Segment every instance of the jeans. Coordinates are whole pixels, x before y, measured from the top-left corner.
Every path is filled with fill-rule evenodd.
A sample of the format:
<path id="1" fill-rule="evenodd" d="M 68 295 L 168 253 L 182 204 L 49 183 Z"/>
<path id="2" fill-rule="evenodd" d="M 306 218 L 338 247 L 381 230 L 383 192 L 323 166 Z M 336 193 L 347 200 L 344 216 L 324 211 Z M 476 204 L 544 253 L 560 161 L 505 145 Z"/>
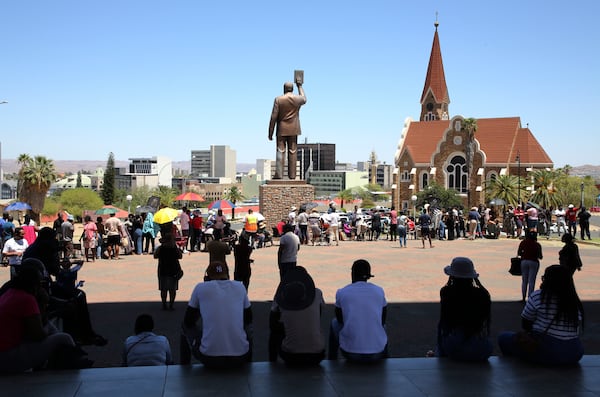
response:
<path id="1" fill-rule="evenodd" d="M 440 221 L 439 224 L 439 228 L 438 233 L 439 239 L 443 240 L 445 237 L 446 226 L 444 222 Z"/>
<path id="2" fill-rule="evenodd" d="M 466 337 L 461 331 L 453 331 L 451 334 L 439 337 L 438 344 L 436 351 L 436 356 L 441 357 L 445 357 L 446 356 L 459 361 L 486 361 L 492 353 L 493 349 L 492 343 L 488 337 L 477 335 Z"/>
<path id="3" fill-rule="evenodd" d="M 101 258 L 102 257 L 103 239 L 102 235 L 99 232 L 98 234 L 97 244 L 96 251 L 96 256 L 97 258 Z"/>
<path id="4" fill-rule="evenodd" d="M 498 339 L 498 344 L 504 356 L 515 356 L 530 362 L 546 365 L 571 365 L 575 364 L 580 360 L 584 353 L 583 346 L 579 337 L 573 339 L 565 340 L 558 339 L 546 334 L 534 333 L 534 337 L 540 342 L 539 348 L 532 352 L 527 352 L 520 348 L 517 342 L 515 332 L 504 332 L 499 334 Z"/>
<path id="5" fill-rule="evenodd" d="M 333 360 L 337 359 L 338 350 L 340 350 L 345 358 L 350 361 L 365 363 L 375 362 L 388 357 L 388 350 L 387 343 L 382 352 L 370 353 L 357 353 L 347 352 L 340 348 L 339 343 L 339 334 L 344 324 L 340 324 L 335 317 L 331 322 L 329 336 L 329 344 L 328 359 Z"/>
<path id="6" fill-rule="evenodd" d="M 522 294 L 523 300 L 532 293 L 535 289 L 535 284 L 540 265 L 538 261 L 522 259 L 521 261 L 522 279 Z"/>
<path id="7" fill-rule="evenodd" d="M 407 234 L 406 227 L 403 225 L 399 225 L 397 229 L 398 238 L 400 246 L 401 247 L 406 247 L 407 245 Z"/>
<path id="8" fill-rule="evenodd" d="M 143 236 L 142 230 L 138 228 L 134 230 L 133 236 L 135 248 L 135 252 L 139 255 L 142 254 L 142 234 Z"/>

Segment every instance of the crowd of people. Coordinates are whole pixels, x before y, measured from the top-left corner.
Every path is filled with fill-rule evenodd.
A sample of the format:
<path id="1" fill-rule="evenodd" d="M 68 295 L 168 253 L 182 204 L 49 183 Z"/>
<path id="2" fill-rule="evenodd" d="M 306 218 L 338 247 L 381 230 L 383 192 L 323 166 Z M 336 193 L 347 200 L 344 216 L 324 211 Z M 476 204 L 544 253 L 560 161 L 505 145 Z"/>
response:
<path id="1" fill-rule="evenodd" d="M 0 321 L 7 326 L 0 328 L 0 340 L 9 341 L 0 346 L 0 371 L 17 372 L 31 368 L 79 368 L 92 365 L 81 346 L 107 344 L 93 329 L 85 294 L 77 283 L 77 273 L 85 262 L 72 260 L 71 248 L 65 241 L 73 241 L 72 220 L 67 217 L 58 227 L 37 229 L 37 238 L 29 246 L 22 227 L 15 227 L 3 250 L 10 261 L 12 278 L 0 290 Z M 388 340 L 386 330 L 387 305 L 384 289 L 368 281 L 373 277 L 370 264 L 362 259 L 353 262 L 350 283 L 336 292 L 335 315 L 331 320 L 327 341 L 320 325 L 324 299 L 307 270 L 298 264 L 298 251 L 313 238 L 309 215 L 293 208 L 287 221 L 283 222 L 277 254 L 280 282 L 274 295 L 269 322 L 269 360 L 281 360 L 290 365 L 315 365 L 325 358 L 336 359 L 339 353 L 350 361 L 369 362 L 378 361 L 388 356 Z M 253 340 L 251 304 L 248 297 L 253 249 L 257 248 L 258 219 L 250 213 L 244 220 L 244 229 L 233 247 L 226 241 L 229 225 L 225 216 L 218 212 L 206 222 L 214 227 L 212 238 L 196 240 L 209 252 L 209 263 L 203 282 L 196 285 L 184 316 L 181 343 L 182 363 L 190 363 L 193 356 L 208 366 L 220 368 L 240 365 L 251 360 Z M 582 265 L 572 229 L 564 231 L 558 264 L 545 268 L 540 288 L 535 290 L 535 281 L 543 258 L 541 246 L 537 241 L 539 223 L 532 222 L 534 213 L 529 207 L 522 227 L 526 233 L 518 248 L 522 268 L 523 332 L 503 332 L 497 340 L 502 353 L 542 364 L 573 364 L 581 358 L 583 350 L 579 337 L 584 321 L 583 308 L 576 292 L 572 276 Z M 450 277 L 439 293 L 441 307 L 436 347 L 429 355 L 471 361 L 487 360 L 493 349 L 489 335 L 491 297 L 481 282 L 471 259 L 458 257 L 443 270 Z M 152 253 L 157 262 L 158 285 L 164 310 L 172 310 L 179 280 L 184 275 L 179 261 L 186 249 L 194 250 L 201 247 L 187 240 L 196 234 L 189 229 L 207 230 L 192 221 L 201 214 L 190 214 L 187 233 L 172 223 L 152 229 L 162 237 Z M 169 340 L 153 333 L 154 322 L 151 316 L 144 314 L 137 317 L 134 334 L 124 342 L 123 365 L 158 365 L 173 363 Z M 105 222 L 94 222 L 86 216 L 82 239 L 91 243 L 85 245 L 86 255 L 96 259 L 96 242 L 104 236 L 111 247 L 109 230 L 118 233 L 120 243 L 128 222 L 112 222 L 112 216 Z M 425 208 L 417 219 L 424 247 L 439 214 L 435 209 Z M 392 209 L 392 220 L 397 232 L 389 235 L 405 247 L 408 217 Z M 145 237 L 144 225 L 150 213 L 130 221 L 134 236 Z M 474 215 L 467 223 L 468 236 L 477 233 L 479 219 Z M 231 280 L 226 256 L 233 251 L 235 269 Z M 175 243 L 178 235 L 186 236 L 186 246 L 182 248 Z M 118 258 L 119 250 L 113 246 L 108 252 L 111 258 Z M 55 327 L 55 318 L 60 318 L 63 333 Z M 31 355 L 31 348 L 44 353 Z M 142 242 L 133 246 L 143 251 Z M 24 307 L 16 313 L 13 307 Z M 106 233 L 99 233 L 101 224 Z"/>

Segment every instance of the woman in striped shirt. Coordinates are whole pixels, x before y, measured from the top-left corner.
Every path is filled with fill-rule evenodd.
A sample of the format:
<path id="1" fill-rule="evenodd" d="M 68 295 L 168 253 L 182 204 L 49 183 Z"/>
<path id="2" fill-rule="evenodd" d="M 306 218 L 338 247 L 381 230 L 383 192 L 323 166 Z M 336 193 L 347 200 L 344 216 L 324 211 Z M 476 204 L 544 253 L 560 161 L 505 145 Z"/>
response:
<path id="1" fill-rule="evenodd" d="M 577 294 L 569 269 L 559 265 L 553 265 L 546 268 L 540 289 L 532 293 L 521 315 L 523 328 L 537 342 L 531 343 L 523 343 L 523 339 L 517 332 L 502 332 L 498 337 L 499 346 L 505 356 L 517 356 L 531 362 L 548 365 L 568 365 L 577 363 L 583 355 L 583 348 L 579 335 L 584 323 L 584 313 L 582 304 Z"/>

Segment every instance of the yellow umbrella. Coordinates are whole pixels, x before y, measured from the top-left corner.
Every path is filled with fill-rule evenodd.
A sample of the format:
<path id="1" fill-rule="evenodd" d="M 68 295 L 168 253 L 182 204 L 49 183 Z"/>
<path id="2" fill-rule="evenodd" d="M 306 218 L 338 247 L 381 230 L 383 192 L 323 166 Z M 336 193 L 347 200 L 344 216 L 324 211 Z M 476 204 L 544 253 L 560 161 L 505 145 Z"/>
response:
<path id="1" fill-rule="evenodd" d="M 164 207 L 166 208 L 162 208 L 155 213 L 153 217 L 153 222 L 159 224 L 164 224 L 170 222 L 171 222 L 179 215 L 179 211 L 175 209 L 168 207 Z"/>

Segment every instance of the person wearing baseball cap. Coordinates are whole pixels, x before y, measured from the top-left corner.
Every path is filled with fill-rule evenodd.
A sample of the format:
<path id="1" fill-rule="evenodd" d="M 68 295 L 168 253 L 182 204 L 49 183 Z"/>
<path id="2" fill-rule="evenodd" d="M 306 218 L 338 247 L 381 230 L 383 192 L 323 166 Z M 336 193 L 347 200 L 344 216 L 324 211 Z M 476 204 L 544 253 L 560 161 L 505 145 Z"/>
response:
<path id="1" fill-rule="evenodd" d="M 183 334 L 188 343 L 183 343 L 181 347 L 181 364 L 190 364 L 192 355 L 202 362 L 206 367 L 217 368 L 227 368 L 238 367 L 250 361 L 252 356 L 251 339 L 252 311 L 245 287 L 241 282 L 230 280 L 228 265 L 224 262 L 212 261 L 206 269 L 204 282 L 197 284 L 193 291 L 184 317 Z M 201 327 L 196 323 L 201 319 Z"/>
<path id="2" fill-rule="evenodd" d="M 491 299 L 489 293 L 479 280 L 479 275 L 475 270 L 473 263 L 468 257 L 455 257 L 450 264 L 444 268 L 444 273 L 449 276 L 447 283 L 440 290 L 441 303 L 440 319 L 438 325 L 438 340 L 435 355 L 439 357 L 448 357 L 461 361 L 484 361 L 488 359 L 492 352 L 493 347 L 490 338 Z"/>
<path id="3" fill-rule="evenodd" d="M 363 259 L 359 259 L 353 263 L 351 271 L 352 283 L 337 291 L 335 305 L 335 317 L 331 323 L 329 338 L 329 350 L 328 355 L 330 360 L 336 360 L 339 349 L 347 360 L 360 362 L 373 362 L 388 357 L 387 342 L 387 335 L 384 327 L 386 322 L 387 304 L 383 288 L 367 281 L 373 276 L 369 262 Z"/>

